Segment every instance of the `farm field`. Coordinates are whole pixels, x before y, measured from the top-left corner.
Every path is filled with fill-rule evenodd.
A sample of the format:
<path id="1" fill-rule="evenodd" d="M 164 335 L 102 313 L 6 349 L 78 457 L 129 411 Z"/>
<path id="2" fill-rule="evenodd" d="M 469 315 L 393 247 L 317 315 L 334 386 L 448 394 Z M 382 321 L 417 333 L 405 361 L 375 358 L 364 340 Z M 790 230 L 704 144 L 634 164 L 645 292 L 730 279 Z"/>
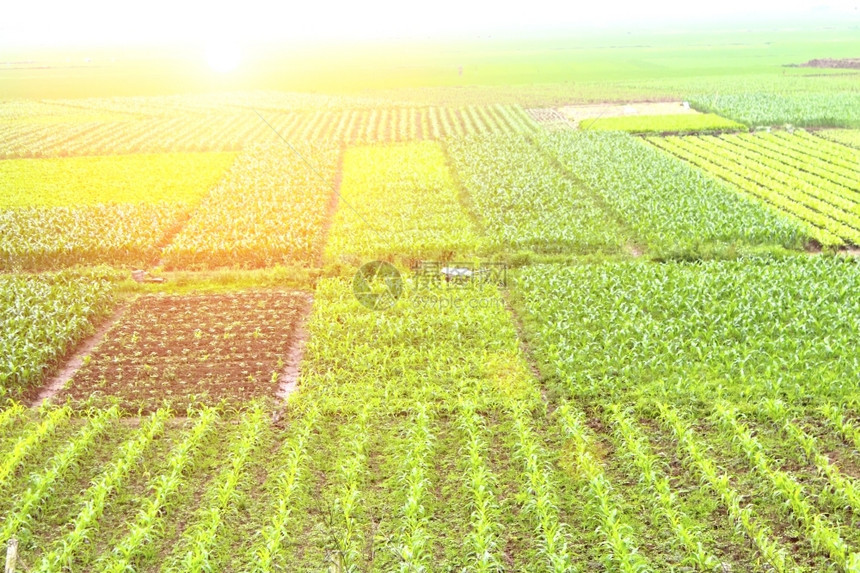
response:
<path id="1" fill-rule="evenodd" d="M 33 50 L 0 58 L 0 556 L 20 572 L 358 572 L 860 573 L 860 297 L 860 147 L 857 136 L 860 84 L 856 70 L 804 67 L 809 60 L 857 58 L 860 43 L 850 21 L 756 28 L 615 32 L 432 43 L 416 39 L 333 48 L 250 46 L 233 72 L 195 69 L 181 48 Z"/>
<path id="2" fill-rule="evenodd" d="M 750 195 L 792 216 L 805 226 L 809 235 L 823 245 L 860 244 L 860 223 L 858 201 L 860 197 L 860 172 L 857 168 L 859 155 L 856 150 L 800 132 L 796 136 L 783 133 L 757 135 L 726 135 L 718 137 L 673 137 L 648 139 L 651 143 L 734 185 Z"/>
<path id="3" fill-rule="evenodd" d="M 482 251 L 482 242 L 475 230 L 472 222 L 458 200 L 458 190 L 447 164 L 442 148 L 435 141 L 384 146 L 354 147 L 345 153 L 338 199 L 339 207 L 333 221 L 326 247 L 326 258 L 335 261 L 367 261 L 397 254 L 408 259 L 432 259 L 456 254 L 462 257 Z"/>
<path id="4" fill-rule="evenodd" d="M 656 116 L 640 116 L 596 118 L 592 120 L 587 120 L 581 123 L 581 129 L 617 131 L 625 131 L 634 133 L 691 132 L 730 131 L 744 129 L 745 125 L 714 114 L 687 114 Z"/>

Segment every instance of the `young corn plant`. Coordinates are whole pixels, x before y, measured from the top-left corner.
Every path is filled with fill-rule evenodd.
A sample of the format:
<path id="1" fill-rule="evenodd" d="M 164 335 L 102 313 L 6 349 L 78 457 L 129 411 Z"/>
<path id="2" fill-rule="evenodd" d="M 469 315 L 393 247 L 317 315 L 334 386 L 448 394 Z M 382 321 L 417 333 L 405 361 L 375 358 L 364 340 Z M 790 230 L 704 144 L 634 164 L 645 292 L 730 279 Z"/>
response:
<path id="1" fill-rule="evenodd" d="M 43 446 L 48 437 L 69 420 L 72 411 L 68 406 L 51 410 L 42 410 L 48 412 L 46 417 L 39 426 L 32 431 L 28 432 L 16 441 L 11 450 L 5 455 L 0 467 L 0 491 L 4 490 L 20 465 L 30 453 Z"/>
<path id="2" fill-rule="evenodd" d="M 29 523 L 37 517 L 42 505 L 50 496 L 55 485 L 62 480 L 67 471 L 72 467 L 86 454 L 96 438 L 105 433 L 111 424 L 119 415 L 119 408 L 115 406 L 107 410 L 103 410 L 92 415 L 78 435 L 56 454 L 46 463 L 47 469 L 30 477 L 28 490 L 16 501 L 15 508 L 8 512 L 0 531 L 0 544 L 5 544 L 11 537 L 20 537 Z"/>
<path id="3" fill-rule="evenodd" d="M 485 460 L 486 453 L 488 448 L 484 437 L 485 431 L 483 421 L 473 402 L 461 401 L 458 408 L 458 417 L 457 424 L 464 437 L 465 443 L 464 449 L 467 468 L 464 477 L 464 487 L 467 491 L 470 502 L 470 529 L 466 539 L 469 549 L 469 561 L 466 570 L 475 573 L 496 573 L 504 570 L 500 558 L 499 536 L 502 528 L 499 518 L 500 510 L 495 492 L 496 479 Z"/>
<path id="4" fill-rule="evenodd" d="M 11 405 L 0 413 L 0 438 L 5 438 L 7 429 L 8 428 L 14 425 L 17 420 L 24 416 L 28 409 L 16 402 L 11 404 Z"/>
<path id="5" fill-rule="evenodd" d="M 167 471 L 153 478 L 146 489 L 153 491 L 152 497 L 144 501 L 138 514 L 128 533 L 101 562 L 98 569 L 106 573 L 124 573 L 135 568 L 134 561 L 143 547 L 152 541 L 157 535 L 157 529 L 175 494 L 184 481 L 184 474 L 189 467 L 193 465 L 195 455 L 203 443 L 204 438 L 213 428 L 218 418 L 218 413 L 214 409 L 208 408 L 201 411 L 198 415 L 194 425 L 180 444 L 174 448 L 167 463 Z"/>
<path id="6" fill-rule="evenodd" d="M 785 549 L 773 540 L 771 531 L 755 517 L 751 507 L 742 505 L 742 495 L 735 489 L 731 487 L 729 477 L 719 471 L 716 465 L 696 438 L 687 421 L 673 408 L 665 404 L 658 402 L 656 406 L 660 416 L 659 421 L 664 427 L 673 432 L 678 442 L 678 448 L 684 463 L 695 473 L 700 476 L 703 484 L 719 496 L 730 517 L 734 521 L 736 529 L 750 540 L 758 550 L 764 563 L 778 573 L 799 572 L 799 568 L 791 562 Z"/>
<path id="7" fill-rule="evenodd" d="M 332 569 L 338 573 L 350 573 L 362 570 L 362 544 L 360 527 L 356 515 L 360 510 L 361 492 L 367 464 L 367 452 L 369 441 L 369 428 L 370 408 L 365 406 L 358 415 L 357 419 L 349 426 L 348 434 L 350 439 L 346 447 L 346 458 L 341 460 L 337 478 L 339 485 L 334 502 L 335 523 L 341 526 L 340 530 L 334 532 L 334 550 L 330 556 Z"/>
<path id="8" fill-rule="evenodd" d="M 617 506 L 614 493 L 601 465 L 591 452 L 587 429 L 580 413 L 573 410 L 569 403 L 565 402 L 556 411 L 563 434 L 573 444 L 573 451 L 578 470 L 585 481 L 590 500 L 589 506 L 594 513 L 593 519 L 599 524 L 598 528 L 604 537 L 604 542 L 609 550 L 608 562 L 611 569 L 626 573 L 644 573 L 652 570 L 642 556 L 638 554 L 636 546 L 631 537 L 631 528 L 624 520 Z"/>
<path id="9" fill-rule="evenodd" d="M 514 425 L 515 457 L 522 466 L 525 490 L 528 498 L 523 509 L 534 518 L 541 553 L 547 568 L 553 573 L 568 573 L 576 570 L 572 562 L 565 537 L 566 525 L 560 521 L 555 487 L 550 477 L 552 467 L 545 461 L 546 455 L 528 420 L 530 413 L 522 408 L 517 408 L 510 412 Z"/>
<path id="10" fill-rule="evenodd" d="M 290 519 L 293 511 L 292 500 L 303 476 L 302 468 L 307 459 L 307 443 L 319 415 L 318 410 L 312 407 L 297 424 L 298 428 L 296 434 L 285 445 L 279 457 L 285 461 L 283 469 L 276 479 L 274 500 L 276 505 L 274 513 L 268 523 L 264 526 L 258 539 L 252 550 L 253 560 L 251 571 L 255 573 L 266 573 L 275 569 L 277 564 L 283 562 L 283 543 L 289 533 Z"/>
<path id="11" fill-rule="evenodd" d="M 217 570 L 210 557 L 211 550 L 217 539 L 218 533 L 224 521 L 223 517 L 235 501 L 238 487 L 246 469 L 250 457 L 258 444 L 266 423 L 265 411 L 261 406 L 257 406 L 245 416 L 241 423 L 238 438 L 231 449 L 228 458 L 230 462 L 228 467 L 216 481 L 212 490 L 205 498 L 204 509 L 200 514 L 197 522 L 186 531 L 180 543 L 186 547 L 185 553 L 169 571 L 196 572 L 209 572 Z"/>
<path id="12" fill-rule="evenodd" d="M 168 409 L 159 409 L 142 425 L 135 436 L 119 447 L 119 453 L 115 460 L 108 466 L 85 493 L 83 507 L 72 524 L 72 529 L 58 540 L 53 547 L 43 558 L 35 570 L 44 573 L 74 568 L 74 558 L 81 546 L 91 542 L 107 503 L 111 494 L 121 488 L 125 479 L 134 468 L 154 439 L 163 432 L 170 413 Z"/>
<path id="13" fill-rule="evenodd" d="M 663 521 L 667 523 L 675 535 L 674 541 L 678 549 L 686 553 L 684 562 L 693 565 L 698 571 L 719 571 L 723 568 L 720 560 L 705 548 L 699 539 L 699 532 L 688 525 L 689 518 L 678 510 L 680 503 L 672 489 L 668 478 L 661 469 L 661 462 L 652 452 L 640 430 L 629 420 L 630 412 L 623 410 L 618 405 L 613 405 L 608 408 L 618 442 L 641 474 L 640 481 L 650 494 L 653 505 L 652 510 L 655 521 Z"/>
<path id="14" fill-rule="evenodd" d="M 396 543 L 396 552 L 400 560 L 400 571 L 404 573 L 409 572 L 420 573 L 431 569 L 429 546 L 431 540 L 426 528 L 431 517 L 426 507 L 430 482 L 427 475 L 433 448 L 434 437 L 431 432 L 432 417 L 426 405 L 419 402 L 407 433 L 407 449 L 401 461 L 401 482 L 406 490 L 406 499 L 401 509 L 401 516 L 403 524 Z"/>
<path id="15" fill-rule="evenodd" d="M 791 421 L 789 412 L 782 401 L 768 399 L 763 401 L 760 409 L 773 421 L 780 424 L 784 433 L 798 446 L 803 450 L 806 457 L 816 468 L 819 474 L 826 478 L 833 494 L 840 499 L 858 515 L 860 515 L 860 488 L 854 480 L 846 476 L 821 452 L 816 439 L 803 430 L 799 425 Z"/>
<path id="16" fill-rule="evenodd" d="M 860 451 L 860 430 L 845 418 L 845 413 L 843 409 L 833 405 L 828 404 L 821 407 L 821 411 L 825 416 L 829 423 L 834 426 L 844 440 L 848 443 L 854 446 L 856 450 Z"/>
<path id="17" fill-rule="evenodd" d="M 724 403 L 718 402 L 715 406 L 715 416 L 724 429 L 732 435 L 735 447 L 743 453 L 760 476 L 770 482 L 775 491 L 775 495 L 781 497 L 795 519 L 804 528 L 814 550 L 824 553 L 844 571 L 852 573 L 860 571 L 852 568 L 852 562 L 856 560 L 848 545 L 839 534 L 812 505 L 807 499 L 801 484 L 787 473 L 775 468 L 764 453 L 761 445 L 752 435 L 748 428 L 738 420 L 736 410 Z"/>

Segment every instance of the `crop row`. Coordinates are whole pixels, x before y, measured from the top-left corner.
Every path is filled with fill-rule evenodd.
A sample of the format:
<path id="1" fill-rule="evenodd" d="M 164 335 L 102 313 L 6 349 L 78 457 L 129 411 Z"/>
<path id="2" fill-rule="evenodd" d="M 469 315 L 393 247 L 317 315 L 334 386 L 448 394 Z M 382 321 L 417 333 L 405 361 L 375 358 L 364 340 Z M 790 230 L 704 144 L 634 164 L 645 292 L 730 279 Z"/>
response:
<path id="1" fill-rule="evenodd" d="M 624 232 L 590 190 L 579 182 L 569 177 L 524 136 L 455 138 L 447 142 L 446 149 L 458 178 L 472 203 L 472 209 L 494 247 L 508 249 L 531 249 L 546 252 L 562 252 L 617 251 L 624 240 Z"/>
<path id="2" fill-rule="evenodd" d="M 654 144 L 735 185 L 744 192 L 760 199 L 792 215 L 808 226 L 813 226 L 810 232 L 820 243 L 827 245 L 840 244 L 844 241 L 856 244 L 860 241 L 860 208 L 857 201 L 860 197 L 840 184 L 786 164 L 785 159 L 751 149 L 748 142 L 736 144 L 731 140 L 709 137 L 696 137 L 676 138 L 650 139 Z"/>
<path id="3" fill-rule="evenodd" d="M 689 101 L 696 109 L 721 115 L 751 126 L 788 124 L 807 127 L 860 127 L 860 112 L 856 103 L 856 94 L 850 90 L 830 91 L 821 91 L 814 87 L 782 94 L 765 91 L 753 93 L 730 93 L 714 91 L 708 94 L 694 94 L 689 97 Z"/>
<path id="4" fill-rule="evenodd" d="M 813 389 L 815 398 L 842 402 L 852 395 L 851 381 L 860 373 L 852 349 L 857 330 L 858 302 L 849 295 L 860 283 L 860 267 L 852 260 L 817 258 L 773 261 L 752 259 L 692 264 L 651 265 L 634 263 L 576 267 L 536 266 L 521 271 L 513 290 L 528 319 L 540 327 L 536 354 L 559 373 L 557 380 L 568 390 L 582 396 L 643 395 L 669 387 L 672 393 L 687 397 L 722 392 L 735 398 L 763 394 L 808 400 Z"/>
<path id="5" fill-rule="evenodd" d="M 852 147 L 856 149 L 860 149 L 860 130 L 824 130 L 816 133 L 821 137 L 825 139 L 843 144 Z"/>
<path id="6" fill-rule="evenodd" d="M 115 157 L 105 156 L 42 159 L 38 161 L 28 160 L 12 160 L 0 161 L 0 208 L 19 207 L 73 207 L 109 203 L 135 204 L 140 203 L 159 203 L 194 204 L 214 185 L 233 161 L 235 153 L 168 153 L 149 155 L 145 154 Z"/>
<path id="7" fill-rule="evenodd" d="M 746 129 L 744 125 L 715 114 L 698 114 L 688 113 L 669 115 L 606 117 L 581 122 L 582 129 L 595 130 L 614 130 L 635 133 L 695 132 L 736 131 Z"/>
<path id="8" fill-rule="evenodd" d="M 110 312 L 112 305 L 111 286 L 105 281 L 95 278 L 77 278 L 70 275 L 43 275 L 39 278 L 11 275 L 0 275 L 0 370 L 0 401 L 10 398 L 19 398 L 32 392 L 75 344 L 94 329 L 93 322 Z"/>
<path id="9" fill-rule="evenodd" d="M 799 224 L 733 192 L 717 179 L 705 176 L 698 170 L 677 159 L 661 153 L 639 139 L 626 134 L 593 132 L 559 132 L 540 139 L 541 146 L 551 154 L 575 177 L 600 196 L 609 209 L 641 240 L 659 250 L 675 250 L 716 243 L 775 244 L 798 247 L 807 235 Z"/>
<path id="10" fill-rule="evenodd" d="M 313 259 L 321 247 L 323 224 L 331 197 L 337 154 L 334 149 L 306 147 L 296 150 L 281 144 L 253 150 L 241 155 L 224 179 L 215 187 L 194 212 L 190 220 L 163 252 L 164 263 L 168 268 L 249 267 L 271 266 L 290 261 L 308 262 Z"/>
<path id="11" fill-rule="evenodd" d="M 344 155 L 342 178 L 338 196 L 338 209 L 334 217 L 325 252 L 328 261 L 348 260 L 365 261 L 397 255 L 410 258 L 439 258 L 452 253 L 464 256 L 477 252 L 481 244 L 473 224 L 459 203 L 458 192 L 439 144 L 434 142 L 420 142 L 386 146 L 370 146 L 348 149 Z"/>
<path id="12" fill-rule="evenodd" d="M 294 143 L 305 142 L 336 144 L 384 143 L 432 139 L 482 133 L 510 133 L 535 131 L 536 125 L 518 105 L 497 105 L 450 107 L 383 107 L 363 109 L 321 109 L 285 113 L 249 110 L 238 115 L 235 111 L 210 115 L 194 114 L 122 121 L 44 125 L 15 124 L 15 129 L 7 128 L 0 151 L 0 159 L 19 158 L 178 152 L 236 151 L 258 144 L 273 143 L 281 136 Z"/>

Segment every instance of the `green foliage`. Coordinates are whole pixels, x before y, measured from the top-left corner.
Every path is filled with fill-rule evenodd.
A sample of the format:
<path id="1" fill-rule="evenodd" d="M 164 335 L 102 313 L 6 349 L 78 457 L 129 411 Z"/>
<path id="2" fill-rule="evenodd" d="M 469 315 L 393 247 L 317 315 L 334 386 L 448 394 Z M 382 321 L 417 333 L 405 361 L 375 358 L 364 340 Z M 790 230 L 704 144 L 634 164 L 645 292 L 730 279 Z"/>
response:
<path id="1" fill-rule="evenodd" d="M 795 93 L 715 93 L 690 95 L 688 99 L 696 109 L 721 115 L 751 126 L 788 124 L 805 127 L 860 127 L 860 108 L 857 104 L 857 94 L 850 91 L 818 91 L 814 90 Z"/>
<path id="2" fill-rule="evenodd" d="M 334 217 L 326 249 L 326 260 L 362 262 L 377 259 L 439 259 L 455 255 L 464 256 L 476 253 L 483 243 L 476 233 L 472 222 L 458 203 L 457 190 L 447 167 L 444 154 L 438 144 L 433 141 L 385 146 L 354 147 L 345 152 L 342 179 L 339 191 L 338 210 Z"/>
<path id="3" fill-rule="evenodd" d="M 853 395 L 852 381 L 860 374 L 852 349 L 857 331 L 858 301 L 849 295 L 860 285 L 860 267 L 854 261 L 824 257 L 800 257 L 778 260 L 746 259 L 689 264 L 680 263 L 652 264 L 633 263 L 576 266 L 572 267 L 543 266 L 524 269 L 516 282 L 516 293 L 536 331 L 540 360 L 552 368 L 568 391 L 584 396 L 651 396 L 670 392 L 688 401 L 718 395 L 740 400 L 763 395 L 816 403 L 841 402 Z"/>
<path id="4" fill-rule="evenodd" d="M 337 159 L 337 150 L 325 147 L 302 146 L 298 154 L 281 142 L 267 147 L 256 147 L 240 155 L 231 169 L 194 212 L 191 218 L 163 253 L 166 268 L 194 269 L 227 267 L 242 268 L 258 268 L 293 262 L 311 263 L 320 249 L 327 206 L 332 194 L 332 179 Z"/>
<path id="5" fill-rule="evenodd" d="M 0 377 L 0 399 L 19 396 L 41 383 L 45 377 L 77 342 L 94 329 L 93 323 L 110 312 L 112 305 L 112 285 L 104 280 L 76 277 L 68 273 L 36 276 L 0 275 Z"/>
<path id="6" fill-rule="evenodd" d="M 761 135 L 650 138 L 651 143 L 734 185 L 740 190 L 767 205 L 789 215 L 805 228 L 807 234 L 824 246 L 836 246 L 845 243 L 860 244 L 860 177 L 855 170 L 847 167 L 847 155 L 854 151 L 844 147 L 834 153 L 820 146 L 836 146 L 822 140 L 815 141 L 802 136 L 793 137 L 784 135 L 773 137 Z M 809 154 L 809 148 L 817 143 L 817 156 Z"/>
<path id="7" fill-rule="evenodd" d="M 625 233 L 589 189 L 576 180 L 569 177 L 524 136 L 492 136 L 448 140 L 446 147 L 453 166 L 461 183 L 473 202 L 473 209 L 493 248 L 506 251 L 528 249 L 540 252 L 557 253 L 617 252 L 625 239 Z"/>
<path id="8" fill-rule="evenodd" d="M 860 130 L 823 130 L 816 132 L 816 135 L 829 140 L 847 145 L 855 148 L 860 149 Z"/>
<path id="9" fill-rule="evenodd" d="M 729 131 L 746 129 L 744 125 L 712 113 L 700 114 L 688 113 L 686 114 L 658 115 L 654 116 L 631 116 L 598 118 L 594 120 L 585 120 L 582 125 L 582 129 L 591 130 L 608 130 L 623 131 L 635 133 L 696 132 Z"/>
<path id="10" fill-rule="evenodd" d="M 107 204 L 84 207 L 18 208 L 0 211 L 0 229 L 4 230 L 0 238 L 0 270 L 10 271 L 51 270 L 77 265 L 109 264 L 136 268 L 148 266 L 157 261 L 161 245 L 168 239 L 171 232 L 187 215 L 184 206 L 160 203 L 155 205 Z"/>
<path id="11" fill-rule="evenodd" d="M 34 160 L 10 160 L 0 162 L 0 208 L 35 206 L 75 206 L 110 203 L 134 204 L 139 203 L 194 203 L 214 185 L 235 157 L 232 153 L 174 154 L 49 158 Z"/>
<path id="12" fill-rule="evenodd" d="M 626 134 L 594 132 L 566 133 L 559 132 L 540 139 L 542 147 L 557 157 L 561 164 L 603 199 L 616 215 L 653 248 L 660 250 L 690 249 L 708 243 L 799 246 L 805 236 L 800 226 L 786 217 L 774 214 L 757 203 L 740 196 L 725 185 L 676 159 L 662 154 L 639 139 Z"/>

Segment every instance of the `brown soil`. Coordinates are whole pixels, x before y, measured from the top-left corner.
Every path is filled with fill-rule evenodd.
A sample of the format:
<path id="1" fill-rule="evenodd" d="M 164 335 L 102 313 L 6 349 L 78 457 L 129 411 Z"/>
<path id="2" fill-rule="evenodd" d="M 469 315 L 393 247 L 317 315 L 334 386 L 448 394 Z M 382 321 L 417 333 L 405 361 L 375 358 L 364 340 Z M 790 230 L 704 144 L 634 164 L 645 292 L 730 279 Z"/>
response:
<path id="1" fill-rule="evenodd" d="M 567 119 L 578 126 L 581 122 L 600 118 L 630 116 L 652 116 L 686 114 L 695 114 L 700 113 L 676 100 L 675 102 L 635 102 L 624 104 L 611 103 L 601 104 L 566 106 L 558 109 Z"/>
<path id="2" fill-rule="evenodd" d="M 825 58 L 821 59 L 813 59 L 797 67 L 823 68 L 842 69 L 860 69 L 860 58 L 854 58 L 836 59 Z"/>
<path id="3" fill-rule="evenodd" d="M 308 296 L 304 307 L 300 309 L 300 314 L 295 323 L 292 339 L 292 343 L 285 359 L 286 365 L 280 376 L 278 389 L 276 394 L 279 398 L 286 399 L 298 388 L 298 380 L 300 373 L 300 366 L 309 334 L 306 328 L 306 322 L 311 309 L 313 300 L 311 296 Z"/>
<path id="4" fill-rule="evenodd" d="M 574 123 L 569 120 L 567 116 L 557 109 L 549 108 L 534 108 L 525 110 L 530 117 L 537 123 L 549 129 L 569 129 L 575 127 Z"/>
<path id="5" fill-rule="evenodd" d="M 167 401 L 178 413 L 191 404 L 227 402 L 235 405 L 259 396 L 275 396 L 282 373 L 290 358 L 295 326 L 308 306 L 308 297 L 303 293 L 276 291 L 249 292 L 203 295 L 144 296 L 136 300 L 112 326 L 92 354 L 91 360 L 74 373 L 68 386 L 59 392 L 58 397 L 82 401 L 96 395 L 115 397 L 129 410 L 152 411 Z"/>

